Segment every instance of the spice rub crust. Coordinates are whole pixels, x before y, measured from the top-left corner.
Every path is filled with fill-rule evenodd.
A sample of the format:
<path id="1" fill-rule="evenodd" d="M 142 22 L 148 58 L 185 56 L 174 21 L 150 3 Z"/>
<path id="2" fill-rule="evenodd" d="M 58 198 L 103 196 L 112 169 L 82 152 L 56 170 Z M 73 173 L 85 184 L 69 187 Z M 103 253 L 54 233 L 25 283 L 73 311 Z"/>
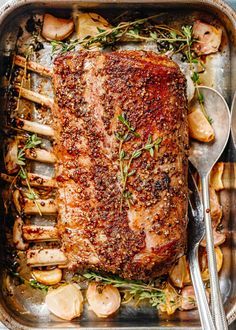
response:
<path id="1" fill-rule="evenodd" d="M 152 52 L 136 51 L 119 51 L 107 53 L 82 51 L 58 56 L 54 64 L 54 87 L 57 106 L 54 111 L 56 138 L 54 149 L 58 159 L 56 170 L 58 185 L 58 196 L 59 214 L 58 227 L 62 242 L 62 248 L 68 259 L 68 267 L 75 269 L 90 269 L 117 274 L 128 279 L 146 280 L 165 273 L 184 252 L 186 244 L 187 180 L 187 156 L 188 142 L 186 81 L 178 66 L 166 56 L 160 56 Z"/>

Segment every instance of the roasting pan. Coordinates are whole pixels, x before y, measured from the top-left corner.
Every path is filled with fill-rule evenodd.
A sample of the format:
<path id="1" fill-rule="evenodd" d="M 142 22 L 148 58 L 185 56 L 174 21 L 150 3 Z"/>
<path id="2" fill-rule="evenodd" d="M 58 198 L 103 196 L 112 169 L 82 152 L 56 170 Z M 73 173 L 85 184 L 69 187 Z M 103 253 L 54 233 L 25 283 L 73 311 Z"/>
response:
<path id="1" fill-rule="evenodd" d="M 56 0 L 52 1 L 28 0 L 11 0 L 0 11 L 0 74 L 4 72 L 4 62 L 14 47 L 19 19 L 24 15 L 30 15 L 34 13 L 53 12 L 70 12 L 75 4 L 83 9 L 93 10 L 106 15 L 110 12 L 118 14 L 128 9 L 148 13 L 153 15 L 159 11 L 185 12 L 186 17 L 197 10 L 205 11 L 217 17 L 223 24 L 228 34 L 230 47 L 229 57 L 225 57 L 223 62 L 217 67 L 219 83 L 215 87 L 219 89 L 226 99 L 230 106 L 236 87 L 236 13 L 222 1 L 218 0 L 165 0 L 137 1 L 133 0 L 69 1 Z M 178 312 L 171 316 L 158 315 L 154 309 L 144 307 L 136 309 L 129 307 L 122 308 L 117 316 L 104 320 L 98 319 L 85 312 L 82 318 L 69 323 L 60 320 L 47 312 L 42 300 L 36 290 L 25 293 L 18 290 L 9 295 L 4 294 L 3 285 L 4 281 L 3 274 L 6 250 L 5 245 L 4 222 L 0 220 L 0 320 L 10 329 L 44 329 L 55 328 L 68 329 L 72 328 L 91 329 L 160 329 L 164 328 L 173 329 L 201 329 L 197 310 L 186 312 Z M 220 274 L 220 283 L 223 294 L 224 305 L 230 325 L 236 318 L 236 237 L 235 233 L 236 225 L 236 192 L 234 187 L 223 191 L 220 196 L 224 211 L 223 224 L 228 232 L 227 239 L 223 246 L 224 264 Z M 231 163 L 236 162 L 236 148 L 230 140 L 222 156 L 222 161 Z M 1 98 L 0 117 L 1 123 L 4 113 L 4 100 Z M 235 181 L 235 174 L 232 167 L 230 180 Z M 3 204 L 1 200 L 0 209 L 2 220 Z"/>

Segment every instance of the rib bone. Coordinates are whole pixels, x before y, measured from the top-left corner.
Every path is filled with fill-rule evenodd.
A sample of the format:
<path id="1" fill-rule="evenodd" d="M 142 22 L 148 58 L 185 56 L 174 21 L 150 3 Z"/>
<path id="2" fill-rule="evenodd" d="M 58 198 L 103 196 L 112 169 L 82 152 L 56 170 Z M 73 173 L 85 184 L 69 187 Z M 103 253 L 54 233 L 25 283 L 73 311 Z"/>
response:
<path id="1" fill-rule="evenodd" d="M 61 265 L 66 264 L 67 260 L 67 259 L 64 253 L 59 249 L 42 249 L 40 250 L 28 250 L 27 253 L 27 265 L 33 267 L 47 266 L 56 265 Z"/>
<path id="2" fill-rule="evenodd" d="M 0 173 L 0 178 L 4 181 L 10 183 L 12 183 L 15 177 L 16 176 L 11 176 L 4 173 Z"/>
<path id="3" fill-rule="evenodd" d="M 39 94 L 41 93 L 34 92 L 30 90 L 26 89 L 22 87 L 16 86 L 14 86 L 16 90 L 20 93 L 20 97 L 22 97 L 29 100 L 42 105 L 44 106 L 44 105 L 50 108 L 53 108 L 54 104 L 53 100 L 50 98 L 46 96 Z"/>
<path id="4" fill-rule="evenodd" d="M 33 173 L 27 173 L 28 181 L 29 181 L 31 186 L 34 187 L 43 187 L 41 188 L 47 187 L 54 188 L 57 186 L 56 182 L 54 178 L 51 178 L 46 176 L 40 175 Z M 22 179 L 21 182 L 23 185 L 27 185 L 26 181 Z"/>
<path id="5" fill-rule="evenodd" d="M 19 55 L 16 55 L 14 61 L 15 65 L 25 68 L 25 66 L 30 70 L 40 74 L 44 76 L 51 77 L 52 77 L 52 71 L 48 68 L 41 65 L 35 62 L 31 61 L 25 61 L 27 60 L 23 57 Z"/>
<path id="6" fill-rule="evenodd" d="M 24 225 L 22 229 L 23 234 L 23 238 L 28 241 L 34 241 L 38 242 L 43 241 L 53 241 L 58 240 L 58 232 L 56 227 L 52 226 L 47 226 L 29 225 Z"/>
<path id="7" fill-rule="evenodd" d="M 36 206 L 35 201 L 25 198 L 24 201 L 23 209 L 24 213 L 30 215 L 34 214 L 38 214 L 39 212 L 38 206 L 39 206 L 41 213 L 45 215 L 52 215 L 57 213 L 58 209 L 54 199 L 47 199 L 43 200 L 41 199 L 37 199 L 37 204 Z"/>
<path id="8" fill-rule="evenodd" d="M 17 211 L 20 213 L 23 211 L 26 214 L 30 215 L 39 213 L 39 209 L 40 207 L 40 212 L 45 215 L 52 215 L 57 213 L 57 206 L 54 199 L 41 199 L 33 200 L 26 198 L 25 198 L 21 195 L 19 190 L 15 190 L 13 193 L 13 201 Z M 37 205 L 36 203 L 37 200 Z"/>
<path id="9" fill-rule="evenodd" d="M 15 118 L 14 122 L 17 128 L 21 129 L 34 133 L 50 137 L 52 137 L 54 136 L 54 132 L 53 128 L 48 125 L 46 125 L 19 118 Z"/>
<path id="10" fill-rule="evenodd" d="M 33 173 L 27 173 L 28 181 L 29 181 L 31 186 L 34 187 L 38 187 L 42 188 L 46 187 L 55 188 L 57 185 L 55 180 L 56 179 L 41 175 L 40 175 Z M 11 176 L 4 173 L 0 173 L 0 178 L 4 181 L 9 182 L 7 183 L 12 183 L 15 178 L 15 176 Z M 21 184 L 26 186 L 27 184 L 26 180 L 22 179 L 21 180 Z"/>
<path id="11" fill-rule="evenodd" d="M 35 149 L 26 149 L 25 152 L 25 156 L 28 160 L 29 159 L 41 162 L 48 163 L 54 163 L 56 162 L 56 158 L 54 154 L 46 150 L 38 148 L 33 148 Z"/>

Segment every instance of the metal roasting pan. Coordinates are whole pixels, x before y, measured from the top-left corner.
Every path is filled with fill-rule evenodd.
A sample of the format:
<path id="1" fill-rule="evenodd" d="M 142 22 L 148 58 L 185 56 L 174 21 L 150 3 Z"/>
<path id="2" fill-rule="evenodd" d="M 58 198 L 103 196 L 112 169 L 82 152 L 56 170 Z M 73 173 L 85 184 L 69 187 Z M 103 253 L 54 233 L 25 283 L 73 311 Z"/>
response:
<path id="1" fill-rule="evenodd" d="M 70 13 L 74 4 L 80 8 L 101 13 L 106 17 L 111 12 L 117 15 L 126 10 L 142 12 L 143 16 L 152 15 L 161 11 L 170 11 L 187 18 L 197 11 L 206 12 L 216 17 L 224 27 L 229 39 L 228 53 L 216 63 L 216 78 L 214 87 L 218 89 L 225 97 L 229 105 L 231 105 L 236 87 L 236 13 L 221 0 L 145 0 L 133 0 L 69 1 L 54 0 L 50 1 L 30 0 L 12 0 L 0 9 L 0 75 L 4 74 L 6 58 L 14 47 L 20 19 L 26 15 L 30 16 L 34 13 L 42 13 L 46 11 L 53 13 Z M 3 220 L 3 204 L 1 200 L 0 206 L 0 320 L 10 329 L 67 329 L 73 328 L 90 329 L 121 329 L 125 330 L 140 329 L 200 329 L 200 324 L 197 310 L 185 312 L 180 311 L 170 316 L 160 315 L 152 308 L 142 307 L 137 309 L 130 307 L 122 307 L 120 311 L 116 316 L 104 320 L 95 318 L 92 313 L 86 310 L 82 317 L 69 323 L 56 318 L 48 312 L 39 293 L 34 288 L 24 292 L 17 289 L 10 295 L 6 295 L 4 288 L 4 257 L 6 253 L 5 225 Z M 222 247 L 224 255 L 224 263 L 220 275 L 220 283 L 227 317 L 230 325 L 236 318 L 236 207 L 236 192 L 235 187 L 221 191 L 220 197 L 224 213 L 223 224 L 228 233 L 226 241 Z M 233 141 L 229 141 L 221 160 L 230 163 L 236 162 L 236 151 Z M 0 114 L 0 122 L 2 122 L 4 111 L 4 101 L 0 94 L 1 99 Z M 230 179 L 233 183 L 235 179 L 234 165 L 232 169 Z"/>

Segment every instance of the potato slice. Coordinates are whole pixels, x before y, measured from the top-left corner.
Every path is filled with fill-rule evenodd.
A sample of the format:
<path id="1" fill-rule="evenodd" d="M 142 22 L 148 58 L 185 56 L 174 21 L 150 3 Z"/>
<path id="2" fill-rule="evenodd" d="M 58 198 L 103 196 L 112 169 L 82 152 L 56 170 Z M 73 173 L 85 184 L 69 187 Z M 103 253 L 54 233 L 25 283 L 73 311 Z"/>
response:
<path id="1" fill-rule="evenodd" d="M 78 19 L 77 31 L 78 37 L 79 39 L 83 39 L 89 36 L 92 37 L 98 34 L 99 33 L 99 29 L 102 30 L 107 30 L 111 28 L 111 25 L 101 16 L 95 13 L 79 13 L 77 17 Z"/>
<path id="2" fill-rule="evenodd" d="M 70 284 L 66 285 L 58 287 L 60 288 L 50 290 L 46 297 L 45 301 L 48 308 L 50 312 L 62 319 L 67 320 L 72 320 L 72 319 L 80 316 L 82 312 L 83 308 L 83 297 L 80 288 L 77 284 Z"/>
<path id="3" fill-rule="evenodd" d="M 34 279 L 40 283 L 47 285 L 54 285 L 60 282 L 62 278 L 62 270 L 57 268 L 50 270 L 33 270 L 31 273 Z"/>
<path id="4" fill-rule="evenodd" d="M 114 313 L 118 310 L 120 306 L 121 300 L 120 294 L 117 288 L 111 285 L 108 285 L 102 286 L 98 283 L 93 282 L 89 284 L 86 296 L 90 307 L 93 311 L 98 317 L 105 318 Z"/>
<path id="5" fill-rule="evenodd" d="M 46 39 L 50 41 L 52 40 L 56 40 L 60 41 L 66 39 L 74 30 L 74 23 L 72 19 L 66 19 L 58 18 L 49 14 L 45 14 L 44 17 L 42 31 L 42 36 Z"/>

